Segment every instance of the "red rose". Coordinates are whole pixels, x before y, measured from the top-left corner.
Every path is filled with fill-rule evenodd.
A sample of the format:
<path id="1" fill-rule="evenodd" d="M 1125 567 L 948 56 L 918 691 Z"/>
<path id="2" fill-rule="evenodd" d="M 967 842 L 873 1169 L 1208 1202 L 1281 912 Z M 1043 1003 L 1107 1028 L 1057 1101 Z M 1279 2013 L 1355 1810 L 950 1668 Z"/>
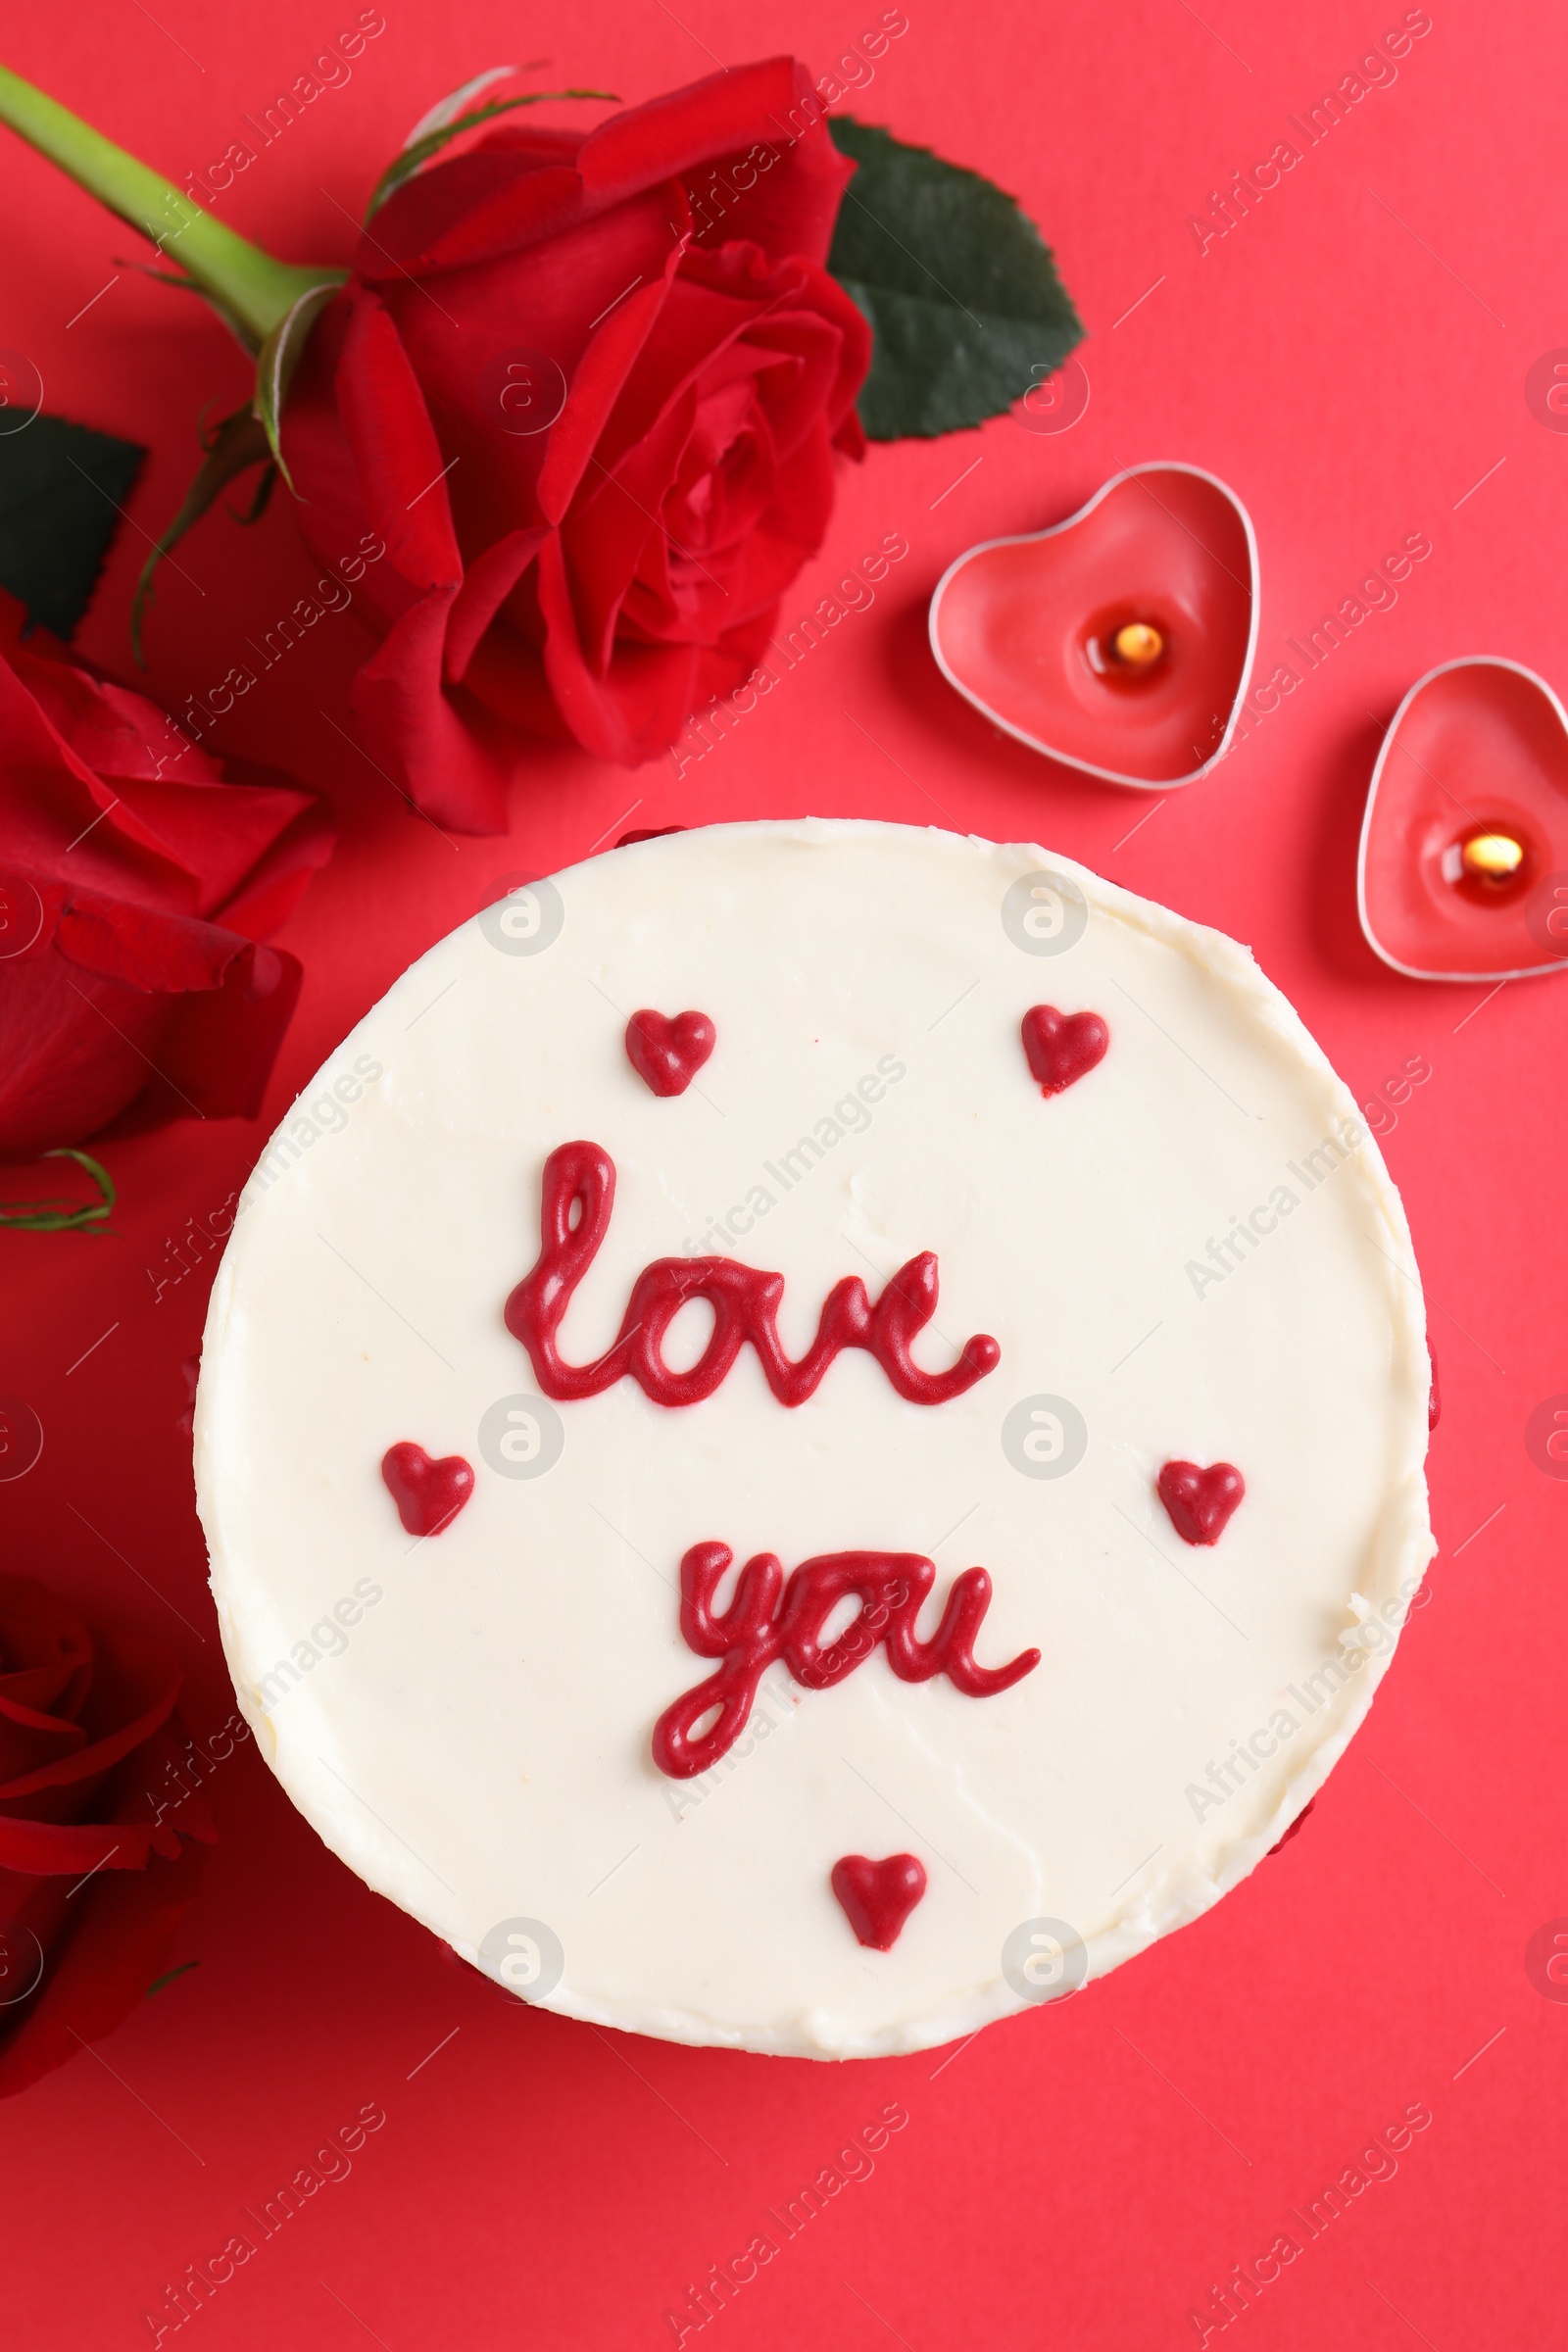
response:
<path id="1" fill-rule="evenodd" d="M 595 754 L 635 765 L 666 750 L 699 701 L 740 683 L 760 658 L 784 589 L 821 542 L 833 499 L 833 451 L 861 452 L 854 403 L 871 356 L 867 321 L 823 267 L 850 165 L 835 150 L 804 68 L 782 58 L 735 70 L 609 119 L 586 135 L 513 123 L 407 181 L 371 219 L 349 282 L 315 329 L 284 410 L 283 447 L 312 547 L 329 561 L 372 531 L 388 550 L 364 584 L 388 633 L 356 681 L 354 704 L 370 755 L 440 820 L 472 832 L 505 827 L 504 786 L 519 756 L 517 729 L 576 741 Z"/>
<path id="2" fill-rule="evenodd" d="M 185 1755 L 190 1744 L 173 1710 L 181 1676 L 177 1660 L 159 1645 L 129 1636 L 92 1636 L 71 1606 L 31 1579 L 0 1575 L 0 2096 L 22 2089 L 122 2022 L 167 1964 L 182 1907 L 197 1888 L 202 1856 L 191 1838 L 210 1844 L 216 1834 Z"/>
<path id="3" fill-rule="evenodd" d="M 25 1154 L 86 1139 L 151 1085 L 162 1115 L 255 1116 L 302 978 L 296 958 L 257 944 L 279 925 L 331 847 L 331 822 L 313 796 L 278 786 L 225 783 L 221 766 L 196 749 L 155 704 L 94 676 L 42 637 L 21 644 L 19 606 L 0 596 L 0 1152 Z"/>

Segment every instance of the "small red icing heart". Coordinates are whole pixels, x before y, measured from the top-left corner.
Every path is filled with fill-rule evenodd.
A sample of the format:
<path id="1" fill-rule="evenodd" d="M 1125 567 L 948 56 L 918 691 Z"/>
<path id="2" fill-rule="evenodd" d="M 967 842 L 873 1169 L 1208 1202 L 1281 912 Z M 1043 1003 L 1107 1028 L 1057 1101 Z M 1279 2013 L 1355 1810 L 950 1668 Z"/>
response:
<path id="1" fill-rule="evenodd" d="M 1223 1462 L 1204 1467 L 1183 1460 L 1168 1461 L 1158 1473 L 1158 1493 L 1175 1529 L 1184 1542 L 1194 1545 L 1214 1545 L 1246 1493 L 1243 1475 L 1234 1465 Z"/>
<path id="2" fill-rule="evenodd" d="M 1224 754 L 1234 734 L 1254 648 L 1257 616 L 1255 541 L 1246 510 L 1222 482 L 1197 467 L 1153 463 L 1115 476 L 1077 514 L 1043 532 L 986 542 L 957 558 L 931 598 L 929 630 L 935 660 L 951 683 L 989 718 L 1031 748 L 1113 783 L 1165 791 L 1197 780 Z M 1160 643 L 1155 660 L 1132 668 L 1118 655 L 1119 635 L 1129 623 L 1153 629 Z"/>
<path id="3" fill-rule="evenodd" d="M 626 1026 L 625 1047 L 629 1062 L 658 1097 L 675 1097 L 683 1093 L 712 1053 L 716 1034 L 713 1023 L 702 1013 L 688 1009 L 671 1018 L 647 1008 L 635 1012 Z"/>
<path id="4" fill-rule="evenodd" d="M 859 1855 L 846 1855 L 833 1866 L 830 1885 L 861 1945 L 885 1951 L 893 1948 L 909 1915 L 926 1891 L 927 1878 L 922 1862 L 909 1853 L 901 1853 L 878 1861 Z"/>
<path id="5" fill-rule="evenodd" d="M 474 1472 L 468 1463 L 459 1455 L 431 1458 L 417 1443 L 402 1442 L 389 1448 L 381 1462 L 381 1476 L 396 1503 L 404 1529 L 417 1538 L 432 1535 L 447 1527 L 469 1498 L 474 1485 Z"/>
<path id="6" fill-rule="evenodd" d="M 1359 851 L 1358 903 L 1362 933 L 1383 961 L 1406 976 L 1452 981 L 1498 981 L 1568 967 L 1568 718 L 1549 685 L 1522 665 L 1491 658 L 1454 661 L 1430 671 L 1407 694 L 1388 730 L 1372 775 Z M 1466 862 L 1467 845 L 1485 835 L 1501 836 L 1521 852 L 1512 871 L 1486 872 Z"/>
<path id="7" fill-rule="evenodd" d="M 1109 1031 L 1104 1019 L 1090 1010 L 1065 1015 L 1051 1005 L 1036 1005 L 1025 1014 L 1020 1028 L 1029 1068 L 1047 1098 L 1065 1090 L 1102 1060 L 1109 1043 Z"/>

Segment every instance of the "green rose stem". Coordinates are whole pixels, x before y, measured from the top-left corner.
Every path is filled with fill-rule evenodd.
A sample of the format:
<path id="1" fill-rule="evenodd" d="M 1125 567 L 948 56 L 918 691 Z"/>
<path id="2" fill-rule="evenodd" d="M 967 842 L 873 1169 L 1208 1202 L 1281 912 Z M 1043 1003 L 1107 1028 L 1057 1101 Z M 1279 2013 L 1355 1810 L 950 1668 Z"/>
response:
<path id="1" fill-rule="evenodd" d="M 350 274 L 344 267 L 286 265 L 217 221 L 193 200 L 18 75 L 0 66 L 0 119 L 164 253 L 177 245 L 172 258 L 183 274 L 152 273 L 204 295 L 256 359 L 252 398 L 203 438 L 203 461 L 179 510 L 155 544 L 140 576 L 130 612 L 130 636 L 135 659 L 142 663 L 141 623 L 156 566 L 235 475 L 258 464 L 265 468 L 245 522 L 258 520 L 278 475 L 293 490 L 281 444 L 281 418 L 290 384 L 315 324 Z M 402 183 L 453 140 L 501 114 L 553 99 L 606 100 L 614 94 L 591 89 L 537 91 L 473 107 L 469 102 L 511 68 L 478 76 L 442 103 L 426 131 L 399 153 L 373 189 L 367 219 Z"/>
<path id="2" fill-rule="evenodd" d="M 98 1190 L 98 1200 L 74 1205 L 67 1199 L 59 1197 L 21 1202 L 9 1202 L 0 1207 L 0 1230 L 110 1232 L 106 1221 L 114 1209 L 118 1193 L 113 1179 L 100 1161 L 80 1149 L 60 1148 L 43 1153 L 44 1157 L 64 1156 L 74 1160 L 86 1170 Z"/>
<path id="3" fill-rule="evenodd" d="M 183 274 L 153 273 L 204 295 L 257 361 L 254 396 L 204 440 L 204 459 L 178 512 L 157 541 L 142 571 L 132 604 L 130 635 L 136 661 L 142 662 L 141 624 L 157 564 L 236 474 L 259 463 L 267 468 L 246 521 L 261 515 L 275 473 L 289 480 L 280 446 L 280 414 L 292 375 L 317 319 L 349 273 L 340 267 L 288 265 L 215 220 L 193 200 L 18 75 L 0 67 L 0 118 L 158 249 L 173 258 Z"/>
<path id="4" fill-rule="evenodd" d="M 211 218 L 188 196 L 14 73 L 0 67 L 0 119 L 162 251 L 177 242 L 179 264 L 193 283 L 234 320 L 253 347 L 258 349 L 298 304 L 329 276 L 326 270 L 284 264 Z"/>

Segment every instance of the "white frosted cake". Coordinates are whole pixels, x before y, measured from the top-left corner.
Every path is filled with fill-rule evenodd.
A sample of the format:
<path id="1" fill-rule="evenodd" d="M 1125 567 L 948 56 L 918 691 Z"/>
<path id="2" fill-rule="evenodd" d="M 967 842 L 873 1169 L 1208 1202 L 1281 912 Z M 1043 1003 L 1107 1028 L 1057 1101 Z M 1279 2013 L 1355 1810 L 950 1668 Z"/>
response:
<path id="1" fill-rule="evenodd" d="M 564 2015 L 677 2039 L 825 2058 L 916 2050 L 1080 1986 L 1214 1904 L 1297 1821 L 1366 1712 L 1432 1549 L 1423 1472 L 1430 1379 L 1420 1289 L 1399 1200 L 1344 1083 L 1245 950 L 1048 852 L 890 825 L 808 821 L 709 828 L 644 840 L 514 892 L 423 956 L 365 1019 L 285 1118 L 248 1186 L 211 1301 L 196 1420 L 198 1489 L 227 1661 L 264 1753 L 296 1805 L 349 1866 L 504 1985 Z"/>

